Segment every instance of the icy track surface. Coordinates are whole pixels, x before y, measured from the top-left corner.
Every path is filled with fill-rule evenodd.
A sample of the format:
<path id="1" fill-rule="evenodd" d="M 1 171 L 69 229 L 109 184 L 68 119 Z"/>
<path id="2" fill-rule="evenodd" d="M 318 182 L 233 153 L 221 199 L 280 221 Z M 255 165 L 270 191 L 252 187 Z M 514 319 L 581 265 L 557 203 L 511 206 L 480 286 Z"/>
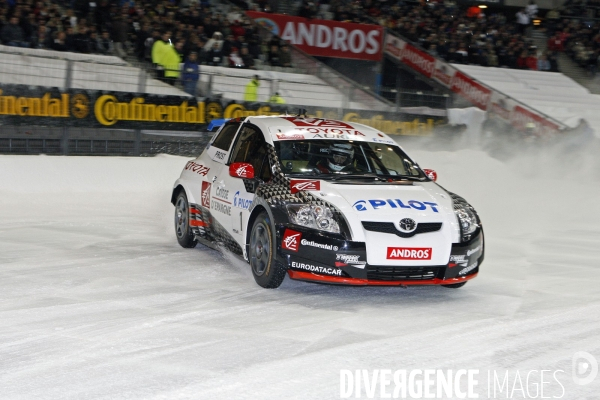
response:
<path id="1" fill-rule="evenodd" d="M 340 370 L 480 369 L 478 394 L 487 399 L 487 371 L 509 372 L 511 388 L 518 373 L 524 382 L 529 370 L 564 370 L 557 375 L 565 391 L 549 376 L 544 396 L 571 399 L 600 399 L 600 376 L 588 386 L 575 385 L 571 377 L 573 354 L 584 350 L 600 360 L 600 174 L 596 166 L 576 155 L 563 158 L 536 154 L 502 163 L 481 151 L 431 152 L 409 148 L 410 154 L 424 167 L 437 169 L 440 184 L 465 197 L 478 209 L 486 227 L 486 258 L 478 278 L 458 290 L 435 287 L 411 288 L 359 288 L 318 285 L 286 280 L 279 290 L 265 290 L 256 285 L 247 265 L 231 256 L 199 246 L 190 250 L 179 247 L 173 234 L 170 188 L 188 159 L 176 157 L 135 158 L 0 156 L 0 399 L 331 399 L 340 398 Z M 509 398 L 529 398 L 518 388 Z M 539 373 L 529 379 L 539 384 Z"/>

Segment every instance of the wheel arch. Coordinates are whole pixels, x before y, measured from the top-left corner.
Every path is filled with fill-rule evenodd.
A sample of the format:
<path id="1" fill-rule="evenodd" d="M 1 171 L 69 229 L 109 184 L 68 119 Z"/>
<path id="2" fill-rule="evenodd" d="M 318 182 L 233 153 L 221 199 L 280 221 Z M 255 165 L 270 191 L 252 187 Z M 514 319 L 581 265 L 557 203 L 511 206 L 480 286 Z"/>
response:
<path id="1" fill-rule="evenodd" d="M 275 219 L 271 208 L 267 202 L 263 199 L 259 197 L 255 197 L 250 215 L 248 221 L 244 243 L 246 247 L 248 246 L 252 229 L 253 224 L 257 217 L 261 212 L 265 211 L 269 217 L 271 222 L 272 239 L 275 246 L 277 248 L 277 243 L 275 225 Z"/>
<path id="2" fill-rule="evenodd" d="M 177 184 L 173 189 L 171 197 L 171 202 L 174 206 L 177 198 L 177 197 L 181 191 L 185 191 L 185 189 L 182 184 Z"/>

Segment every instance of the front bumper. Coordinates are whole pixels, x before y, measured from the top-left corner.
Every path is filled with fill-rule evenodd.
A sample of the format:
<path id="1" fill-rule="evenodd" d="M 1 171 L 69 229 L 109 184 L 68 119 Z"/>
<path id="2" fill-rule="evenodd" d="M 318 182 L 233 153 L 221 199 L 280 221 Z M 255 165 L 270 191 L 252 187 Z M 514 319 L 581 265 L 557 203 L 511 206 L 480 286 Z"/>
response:
<path id="1" fill-rule="evenodd" d="M 293 279 L 323 283 L 362 286 L 371 285 L 386 286 L 433 285 L 449 285 L 463 282 L 476 277 L 484 257 L 483 231 L 479 229 L 467 243 L 453 244 L 448 263 L 444 265 L 418 266 L 380 266 L 368 264 L 365 243 L 345 240 L 341 235 L 334 235 L 287 224 L 277 226 L 277 260 L 287 267 L 289 277 Z M 298 236 L 297 246 L 287 246 L 285 239 L 293 234 Z"/>

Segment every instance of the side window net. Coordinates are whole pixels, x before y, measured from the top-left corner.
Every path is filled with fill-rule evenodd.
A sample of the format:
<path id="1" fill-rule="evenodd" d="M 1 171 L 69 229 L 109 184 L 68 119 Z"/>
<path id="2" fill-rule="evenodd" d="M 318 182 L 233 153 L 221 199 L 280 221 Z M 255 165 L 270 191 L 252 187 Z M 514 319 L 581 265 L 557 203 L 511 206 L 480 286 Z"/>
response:
<path id="1" fill-rule="evenodd" d="M 229 150 L 232 142 L 239 127 L 240 123 L 233 123 L 231 124 L 227 124 L 221 131 L 216 138 L 212 145 L 217 148 L 225 151 Z"/>
<path id="2" fill-rule="evenodd" d="M 232 162 L 246 162 L 252 164 L 257 174 L 266 154 L 266 142 L 262 133 L 258 130 L 250 126 L 243 127 L 233 153 Z"/>

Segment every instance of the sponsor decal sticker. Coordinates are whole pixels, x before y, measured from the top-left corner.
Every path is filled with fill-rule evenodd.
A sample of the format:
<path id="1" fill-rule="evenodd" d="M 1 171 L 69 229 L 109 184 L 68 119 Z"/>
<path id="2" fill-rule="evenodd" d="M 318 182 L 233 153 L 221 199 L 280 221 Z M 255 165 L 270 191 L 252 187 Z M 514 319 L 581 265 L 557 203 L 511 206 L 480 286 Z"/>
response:
<path id="1" fill-rule="evenodd" d="M 212 183 L 204 181 L 202 182 L 201 195 L 201 203 L 203 207 L 210 208 L 211 184 Z"/>
<path id="2" fill-rule="evenodd" d="M 245 198 L 240 195 L 240 191 L 238 191 L 234 194 L 233 203 L 234 207 L 240 208 L 243 209 L 249 209 L 253 201 L 253 199 L 251 199 Z"/>
<path id="3" fill-rule="evenodd" d="M 340 254 L 336 254 L 336 261 L 335 263 L 336 267 L 344 267 L 350 265 L 359 268 L 364 269 L 366 265 L 366 261 L 360 261 L 360 255 Z"/>
<path id="4" fill-rule="evenodd" d="M 301 140 L 305 139 L 305 136 L 302 134 L 296 133 L 292 133 L 290 134 L 276 134 L 277 139 L 280 140 Z"/>
<path id="5" fill-rule="evenodd" d="M 466 255 L 469 256 L 477 252 L 481 249 L 481 245 L 478 245 L 478 246 L 474 248 L 467 251 Z"/>
<path id="6" fill-rule="evenodd" d="M 404 201 L 399 199 L 372 199 L 370 200 L 358 200 L 353 204 L 353 208 L 358 211 L 366 211 L 370 209 L 376 210 L 381 208 L 388 209 L 396 209 L 400 208 L 407 209 L 414 209 L 422 211 L 426 210 L 429 207 L 433 212 L 438 213 L 438 204 L 430 202 L 422 202 L 415 200 Z"/>
<path id="7" fill-rule="evenodd" d="M 283 236 L 282 243 L 282 248 L 289 251 L 298 252 L 299 247 L 302 233 L 291 229 L 286 229 Z"/>
<path id="8" fill-rule="evenodd" d="M 216 151 L 215 156 L 216 159 L 220 160 L 224 160 L 226 153 L 220 151 Z"/>
<path id="9" fill-rule="evenodd" d="M 231 204 L 228 200 L 229 190 L 219 187 L 217 187 L 215 191 L 215 195 L 211 201 L 211 209 L 229 216 L 231 216 Z"/>
<path id="10" fill-rule="evenodd" d="M 417 248 L 395 247 L 387 247 L 387 259 L 396 260 L 430 260 L 432 255 L 432 248 Z"/>
<path id="11" fill-rule="evenodd" d="M 312 272 L 320 274 L 324 274 L 338 276 L 342 276 L 342 270 L 338 269 L 339 268 L 328 267 L 316 266 L 311 264 L 301 263 L 293 261 L 291 264 L 291 268 L 298 269 L 306 270 Z"/>
<path id="12" fill-rule="evenodd" d="M 328 128 L 332 128 L 353 129 L 352 126 L 342 121 L 322 119 L 318 118 L 310 118 L 288 117 L 283 118 L 293 123 L 294 125 L 302 127 L 311 127 Z"/>
<path id="13" fill-rule="evenodd" d="M 210 168 L 194 162 L 193 161 L 189 161 L 186 165 L 185 170 L 189 170 L 203 176 L 205 176 L 209 173 Z"/>
<path id="14" fill-rule="evenodd" d="M 336 251 L 338 250 L 338 246 L 325 244 L 318 243 L 313 241 L 309 241 L 305 239 L 302 239 L 301 242 L 302 245 L 307 246 L 315 247 L 327 250 L 331 250 Z"/>
<path id="15" fill-rule="evenodd" d="M 352 136 L 362 136 L 366 137 L 366 135 L 358 130 L 352 129 L 330 128 L 311 127 L 309 128 L 296 128 L 302 130 L 302 132 L 306 132 L 310 134 L 314 134 L 313 139 L 319 138 L 330 139 L 352 139 Z"/>
<path id="16" fill-rule="evenodd" d="M 387 144 L 396 145 L 396 143 L 395 141 L 386 139 L 372 138 L 371 141 L 373 142 Z"/>
<path id="17" fill-rule="evenodd" d="M 316 191 L 320 190 L 320 181 L 316 180 L 295 179 L 291 179 L 290 182 L 291 193 L 294 194 L 300 191 Z"/>
<path id="18" fill-rule="evenodd" d="M 236 174 L 241 177 L 245 177 L 247 174 L 247 166 L 243 165 L 245 166 L 240 166 L 240 167 L 236 169 Z"/>
<path id="19" fill-rule="evenodd" d="M 475 261 L 474 263 L 462 269 L 458 274 L 460 275 L 464 275 L 468 273 L 474 269 L 478 266 L 478 261 Z"/>
<path id="20" fill-rule="evenodd" d="M 229 216 L 231 216 L 231 206 L 227 204 L 224 204 L 215 200 L 220 200 L 215 198 L 211 202 L 211 209 Z"/>
<path id="21" fill-rule="evenodd" d="M 228 198 L 229 190 L 219 187 L 217 187 L 215 193 L 215 197 L 219 197 L 222 200 L 228 200 Z"/>

